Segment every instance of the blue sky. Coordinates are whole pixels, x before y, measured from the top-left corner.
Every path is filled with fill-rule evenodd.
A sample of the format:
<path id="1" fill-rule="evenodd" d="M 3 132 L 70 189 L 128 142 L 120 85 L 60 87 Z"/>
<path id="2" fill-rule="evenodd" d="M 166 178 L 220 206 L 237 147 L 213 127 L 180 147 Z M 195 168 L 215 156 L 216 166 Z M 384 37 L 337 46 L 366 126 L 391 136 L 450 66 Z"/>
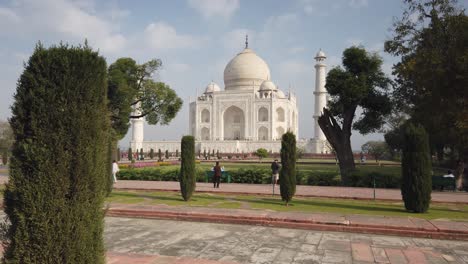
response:
<path id="1" fill-rule="evenodd" d="M 0 121 L 9 118 L 17 80 L 23 68 L 23 62 L 27 60 L 39 39 L 47 46 L 61 41 L 73 44 L 83 43 L 85 37 L 94 49 L 98 49 L 110 64 L 120 57 L 131 57 L 142 63 L 153 58 L 160 58 L 163 62 L 163 68 L 155 78 L 169 84 L 184 101 L 184 107 L 169 126 L 145 126 L 145 140 L 175 140 L 188 132 L 188 99 L 195 96 L 197 89 L 200 93 L 212 79 L 223 88 L 223 71 L 226 64 L 244 47 L 245 35 L 249 34 L 249 46 L 270 65 L 271 79 L 286 92 L 290 87 L 299 96 L 299 137 L 304 138 L 313 138 L 313 94 L 315 79 L 313 57 L 321 47 L 327 55 L 327 65 L 339 65 L 342 52 L 347 47 L 358 44 L 381 54 L 384 60 L 383 70 L 389 74 L 395 59 L 382 52 L 384 41 L 391 36 L 390 30 L 393 18 L 401 15 L 403 4 L 396 0 L 332 0 L 328 1 L 314 0 L 226 0 L 122 1 L 86 0 L 0 0 Z M 353 149 L 359 149 L 362 144 L 371 139 L 381 139 L 383 135 L 375 134 L 363 136 L 354 131 L 352 138 Z M 128 147 L 130 132 L 119 145 Z"/>

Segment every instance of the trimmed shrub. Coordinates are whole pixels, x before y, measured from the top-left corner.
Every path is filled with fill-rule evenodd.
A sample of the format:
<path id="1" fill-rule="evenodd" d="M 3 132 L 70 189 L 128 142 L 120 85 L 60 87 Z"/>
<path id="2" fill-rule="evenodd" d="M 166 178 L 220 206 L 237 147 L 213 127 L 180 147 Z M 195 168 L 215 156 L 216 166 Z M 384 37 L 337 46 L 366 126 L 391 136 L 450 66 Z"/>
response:
<path id="1" fill-rule="evenodd" d="M 154 151 L 151 147 L 150 151 L 149 156 L 151 160 L 154 159 Z"/>
<path id="2" fill-rule="evenodd" d="M 280 179 L 279 177 L 280 185 L 280 189 L 282 200 L 285 201 L 286 205 L 287 206 L 295 194 L 296 188 L 296 137 L 292 132 L 288 132 L 282 135 L 281 150 L 281 160 L 282 166 L 280 172 Z"/>
<path id="3" fill-rule="evenodd" d="M 6 149 L 2 151 L 2 161 L 3 165 L 7 165 L 8 161 L 8 149 L 7 151 Z"/>
<path id="4" fill-rule="evenodd" d="M 143 148 L 141 148 L 140 151 L 139 156 L 139 160 L 144 160 L 144 155 Z"/>
<path id="5" fill-rule="evenodd" d="M 181 161 L 180 178 L 179 178 L 182 196 L 185 201 L 189 201 L 195 189 L 196 185 L 196 179 L 195 170 L 196 172 L 195 163 L 195 141 L 193 136 L 183 136 L 181 143 Z"/>
<path id="6" fill-rule="evenodd" d="M 158 161 L 162 161 L 162 154 L 161 149 L 158 149 Z"/>
<path id="7" fill-rule="evenodd" d="M 133 155 L 131 146 L 128 150 L 127 157 L 129 161 L 132 161 L 133 159 Z"/>
<path id="8" fill-rule="evenodd" d="M 6 231 L 4 263 L 105 263 L 103 236 L 104 214 L 102 210 L 106 189 L 106 181 L 109 176 L 109 167 L 110 122 L 107 107 L 106 60 L 86 45 L 82 47 L 71 47 L 63 44 L 46 49 L 38 43 L 19 79 L 10 121 L 16 140 L 13 146 L 9 180 L 4 195 L 5 212 L 9 223 Z"/>
<path id="9" fill-rule="evenodd" d="M 432 186 L 432 179 L 431 175 L 432 167 L 427 134 L 424 128 L 419 125 L 416 126 L 410 123 L 406 126 L 404 134 L 404 145 L 402 154 L 402 182 L 401 191 L 406 210 L 418 213 L 422 213 L 427 211 L 430 205 Z"/>
<path id="10" fill-rule="evenodd" d="M 165 152 L 165 158 L 168 159 L 169 159 L 169 152 L 167 149 Z"/>

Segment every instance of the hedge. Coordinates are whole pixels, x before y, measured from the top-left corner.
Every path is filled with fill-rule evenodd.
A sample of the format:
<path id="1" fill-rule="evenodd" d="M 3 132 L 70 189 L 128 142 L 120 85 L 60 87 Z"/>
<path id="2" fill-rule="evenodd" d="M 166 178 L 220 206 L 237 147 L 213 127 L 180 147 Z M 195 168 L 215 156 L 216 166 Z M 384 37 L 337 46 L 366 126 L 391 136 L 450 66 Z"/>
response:
<path id="1" fill-rule="evenodd" d="M 118 178 L 122 180 L 138 180 L 161 181 L 178 181 L 179 169 L 157 168 L 143 168 L 139 169 L 135 168 L 124 168 L 120 170 Z M 362 171 L 356 170 L 351 176 L 351 186 L 356 187 L 373 187 L 373 177 L 376 177 L 376 188 L 399 188 L 401 184 L 401 176 L 390 173 L 386 173 Z M 338 171 L 334 172 L 317 170 L 297 170 L 296 177 L 296 181 L 298 185 L 331 186 L 341 186 L 341 179 Z M 271 184 L 271 171 L 268 169 L 241 169 L 228 171 L 231 177 L 231 183 Z M 206 170 L 198 167 L 196 173 L 197 182 L 204 182 L 205 178 Z M 225 181 L 223 177 L 221 181 Z"/>

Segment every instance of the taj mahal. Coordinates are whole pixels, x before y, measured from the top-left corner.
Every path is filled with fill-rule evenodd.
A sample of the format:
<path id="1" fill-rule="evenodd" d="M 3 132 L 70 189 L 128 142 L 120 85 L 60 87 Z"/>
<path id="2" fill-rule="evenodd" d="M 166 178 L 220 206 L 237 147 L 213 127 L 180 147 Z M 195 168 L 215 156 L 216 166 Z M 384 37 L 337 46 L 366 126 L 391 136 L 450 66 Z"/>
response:
<path id="1" fill-rule="evenodd" d="M 224 70 L 224 89 L 214 82 L 210 82 L 204 89 L 204 93 L 189 102 L 189 132 L 196 140 L 195 151 L 218 151 L 222 153 L 252 153 L 261 147 L 272 153 L 279 153 L 281 146 L 281 137 L 286 132 L 291 130 L 298 138 L 298 117 L 297 96 L 291 92 L 286 93 L 278 88 L 272 80 L 268 64 L 248 46 L 248 40 L 246 37 L 245 48 L 232 59 L 226 66 Z M 297 147 L 308 153 L 328 153 L 329 151 L 325 136 L 319 126 L 317 121 L 322 109 L 326 106 L 327 98 L 325 87 L 326 65 L 324 52 L 320 50 L 315 57 L 315 71 L 316 77 L 314 94 L 315 100 L 314 117 L 314 138 L 306 140 L 297 140 Z M 132 139 L 129 146 L 133 149 L 148 151 L 152 149 L 173 152 L 180 151 L 180 140 L 168 141 L 144 141 L 143 125 L 144 119 L 132 119 Z"/>

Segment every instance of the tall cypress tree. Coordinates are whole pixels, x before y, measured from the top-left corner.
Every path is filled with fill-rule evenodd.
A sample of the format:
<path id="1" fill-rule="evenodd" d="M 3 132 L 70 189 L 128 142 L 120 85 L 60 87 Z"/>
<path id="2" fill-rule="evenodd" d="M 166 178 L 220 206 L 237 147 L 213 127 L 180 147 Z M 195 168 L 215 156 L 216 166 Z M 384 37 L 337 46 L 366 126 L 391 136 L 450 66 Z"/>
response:
<path id="1" fill-rule="evenodd" d="M 144 160 L 144 155 L 143 148 L 141 148 L 140 151 L 139 156 L 139 160 Z"/>
<path id="2" fill-rule="evenodd" d="M 282 167 L 280 171 L 280 189 L 282 200 L 286 202 L 286 207 L 292 199 L 296 191 L 296 139 L 295 135 L 291 132 L 287 132 L 282 136 L 281 149 L 281 159 Z"/>
<path id="3" fill-rule="evenodd" d="M 182 197 L 185 201 L 189 201 L 194 191 L 196 186 L 195 163 L 195 141 L 193 136 L 183 136 L 181 143 L 181 166 L 179 179 Z"/>
<path id="4" fill-rule="evenodd" d="M 10 223 L 8 227 L 4 259 L 5 263 L 104 263 L 103 224 L 103 205 L 109 168 L 108 145 L 110 141 L 110 120 L 108 120 L 106 101 L 106 60 L 86 45 L 82 47 L 71 47 L 63 44 L 46 49 L 42 45 L 38 44 L 19 79 L 12 109 L 13 116 L 10 121 L 15 139 L 11 161 L 9 182 L 4 195 L 5 212 Z"/>
<path id="5" fill-rule="evenodd" d="M 128 150 L 128 154 L 127 152 L 128 156 L 127 157 L 129 161 L 132 161 L 133 160 L 133 156 L 132 149 L 131 146 Z"/>
<path id="6" fill-rule="evenodd" d="M 161 149 L 158 149 L 158 161 L 162 161 L 162 154 Z"/>
<path id="7" fill-rule="evenodd" d="M 149 155 L 150 159 L 154 159 L 154 151 L 151 147 Z"/>
<path id="8" fill-rule="evenodd" d="M 165 152 L 165 158 L 168 159 L 169 159 L 169 152 L 167 149 Z"/>
<path id="9" fill-rule="evenodd" d="M 2 161 L 3 165 L 7 165 L 8 161 L 8 149 L 7 151 L 6 149 L 2 151 Z"/>
<path id="10" fill-rule="evenodd" d="M 418 213 L 422 213 L 427 211 L 430 205 L 432 186 L 432 179 L 431 175 L 432 167 L 427 133 L 423 127 L 419 125 L 416 126 L 411 123 L 405 126 L 404 141 L 402 157 L 402 180 L 401 191 L 406 210 Z"/>
<path id="11" fill-rule="evenodd" d="M 117 161 L 120 161 L 121 159 L 121 152 L 120 148 L 117 148 Z"/>

